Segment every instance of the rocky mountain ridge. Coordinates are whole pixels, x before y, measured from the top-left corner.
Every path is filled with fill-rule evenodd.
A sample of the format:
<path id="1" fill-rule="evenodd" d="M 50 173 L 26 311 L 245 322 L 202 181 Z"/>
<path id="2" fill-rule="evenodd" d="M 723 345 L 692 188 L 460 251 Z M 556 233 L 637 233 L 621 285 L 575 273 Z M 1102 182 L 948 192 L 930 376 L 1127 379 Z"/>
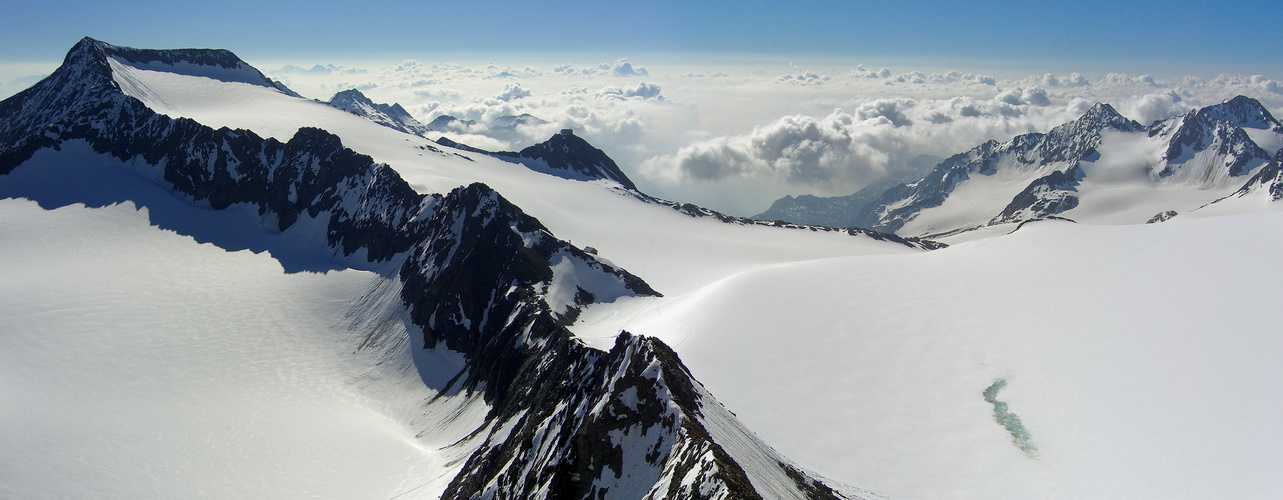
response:
<path id="1" fill-rule="evenodd" d="M 1112 106 L 1100 102 L 1078 119 L 1043 133 L 1023 134 L 1005 142 L 990 141 L 942 161 L 921 179 L 885 188 L 871 200 L 849 203 L 857 196 L 805 199 L 805 203 L 783 199 L 770 215 L 784 215 L 790 205 L 805 205 L 794 212 L 814 216 L 806 207 L 827 207 L 835 212 L 830 217 L 861 227 L 909 236 L 943 236 L 982 227 L 1072 214 L 1098 208 L 1083 204 L 1084 188 L 1098 190 L 1121 177 L 1167 189 L 1177 187 L 1193 192 L 1204 190 L 1222 191 L 1244 185 L 1245 180 L 1271 161 L 1272 153 L 1256 144 L 1278 145 L 1283 142 L 1283 126 L 1256 100 L 1242 96 L 1145 126 L 1121 116 Z M 996 196 L 1008 202 L 988 208 L 957 200 L 953 208 L 942 207 L 953 197 Z M 1141 223 L 1155 213 L 1179 213 L 1215 201 L 1213 196 L 1201 202 L 1189 201 L 1183 206 L 1162 207 L 1132 222 Z M 1162 200 L 1139 195 L 1131 198 L 1154 204 Z M 958 216 L 958 212 L 976 212 L 968 216 Z M 994 187 L 981 189 L 979 182 Z"/>
<path id="2" fill-rule="evenodd" d="M 670 349 L 655 339 L 622 334 L 608 353 L 583 346 L 566 327 L 584 305 L 621 296 L 659 295 L 641 279 L 561 240 L 486 185 L 474 184 L 443 194 L 419 195 L 388 166 L 342 146 L 341 138 L 320 129 L 302 128 L 285 144 L 244 130 L 214 129 L 187 118 L 169 118 L 123 93 L 112 75 L 113 46 L 87 38 L 74 46 L 59 69 L 35 86 L 0 103 L 0 176 L 14 171 L 40 151 L 58 151 L 72 143 L 86 143 L 107 165 L 137 172 L 195 204 L 217 210 L 236 205 L 255 207 L 261 224 L 280 232 L 317 232 L 326 249 L 347 262 L 396 264 L 402 299 L 414 324 L 423 330 L 424 347 L 461 352 L 468 366 L 451 384 L 462 390 L 481 394 L 490 408 L 485 424 L 469 437 L 467 463 L 446 489 L 445 498 L 601 497 L 618 495 L 653 498 L 846 498 L 762 444 L 703 389 Z M 153 54 L 155 59 L 178 65 L 226 55 L 197 49 Z M 576 138 L 568 134 L 547 150 L 537 150 L 540 160 L 568 152 Z"/>
<path id="3" fill-rule="evenodd" d="M 335 94 L 327 103 L 332 106 L 366 118 L 389 128 L 414 135 L 424 136 L 432 130 L 418 121 L 398 103 L 389 104 L 375 103 L 356 89 L 349 89 Z"/>

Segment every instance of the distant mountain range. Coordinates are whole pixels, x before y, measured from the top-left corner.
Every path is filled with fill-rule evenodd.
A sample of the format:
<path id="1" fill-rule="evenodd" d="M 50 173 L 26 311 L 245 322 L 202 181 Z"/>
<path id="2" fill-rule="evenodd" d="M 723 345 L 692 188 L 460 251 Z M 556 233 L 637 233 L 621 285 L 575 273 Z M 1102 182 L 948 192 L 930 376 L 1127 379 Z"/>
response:
<path id="1" fill-rule="evenodd" d="M 352 113 L 393 129 L 410 134 L 422 136 L 433 129 L 420 123 L 414 118 L 399 104 L 394 103 L 390 105 L 386 104 L 374 103 L 357 89 L 349 89 L 335 94 L 327 104 Z"/>
<path id="2" fill-rule="evenodd" d="M 812 195 L 786 196 L 775 201 L 767 211 L 751 217 L 760 220 L 780 220 L 794 223 L 819 225 L 839 228 L 859 226 L 856 216 L 863 207 L 874 200 L 887 190 L 900 184 L 917 180 L 932 169 L 943 158 L 927 155 L 920 155 L 908 163 L 907 168 L 894 175 L 865 187 L 851 195 L 832 197 L 821 197 Z"/>
<path id="3" fill-rule="evenodd" d="M 1277 443 L 1261 444 L 1262 463 L 1240 468 L 1243 447 L 1223 445 L 1225 408 L 1267 405 L 1237 438 L 1255 445 L 1273 427 L 1279 392 L 1270 381 L 1280 344 L 1267 315 L 1281 271 L 1269 265 L 1283 219 L 1254 213 L 1225 225 L 1181 222 L 1188 214 L 1274 212 L 1283 196 L 1283 127 L 1258 101 L 1244 96 L 1144 126 L 1103 103 L 1053 130 L 987 142 L 945 159 L 920 156 L 902 177 L 843 198 L 786 198 L 765 214 L 817 223 L 746 219 L 643 194 L 608 155 L 567 128 L 519 152 L 491 152 L 424 133 L 474 125 L 444 116 L 424 127 L 398 105 L 377 104 L 353 89 L 324 102 L 300 97 L 225 50 L 132 50 L 85 37 L 50 76 L 0 103 L 0 223 L 21 230 L 0 241 L 0 321 L 6 342 L 0 376 L 4 407 L 0 457 L 5 475 L 0 496 L 255 496 L 281 475 L 243 465 L 299 461 L 311 469 L 311 455 L 328 454 L 344 465 L 391 454 L 402 470 L 359 470 L 395 498 L 853 499 L 886 497 L 842 482 L 877 482 L 909 497 L 1179 496 L 1189 484 L 1154 486 L 1170 466 L 1230 464 L 1189 481 L 1197 486 L 1234 472 L 1251 493 L 1276 483 Z M 292 398 L 237 399 L 245 413 L 231 413 L 206 395 L 247 392 L 329 370 L 333 398 L 352 415 L 297 405 L 302 422 L 330 417 L 339 431 L 305 433 L 303 442 L 263 448 L 250 431 L 275 420 Z M 206 288 L 176 278 L 170 288 L 150 288 L 154 279 L 228 256 L 309 292 L 294 317 L 323 316 L 320 347 L 280 333 L 278 312 L 296 305 L 243 298 L 259 279 Z M 107 250 L 103 234 L 166 242 L 128 270 L 106 269 L 137 255 L 80 263 Z M 264 370 L 199 370 L 200 388 L 168 379 L 187 362 L 257 358 Z M 209 303 L 213 319 L 142 304 L 176 288 Z M 122 391 L 87 408 L 82 390 L 56 376 L 72 372 Z M 367 425 L 394 444 L 369 449 L 345 432 Z M 292 372 L 276 355 L 305 350 L 319 369 Z M 135 315 L 153 326 L 126 339 L 112 319 Z M 488 127 L 550 126 L 531 115 L 495 119 Z M 1228 234 L 1232 242 L 1191 252 L 1163 241 L 1214 242 Z M 947 246 L 924 236 L 964 239 L 990 234 L 984 244 Z M 123 288 L 112 279 L 137 268 L 155 272 Z M 75 247 L 47 259 L 31 240 Z M 1101 486 L 1097 476 L 1118 464 L 1137 465 Z M 1048 218 L 1137 228 L 1048 222 L 1008 235 L 1024 224 Z M 164 489 L 182 474 L 198 477 L 198 488 Z M 323 484 L 281 496 L 335 496 Z M 92 348 L 75 345 L 76 332 L 102 332 Z M 1189 420 L 1174 416 L 1200 404 L 1212 409 Z M 229 319 L 270 315 L 259 329 Z M 194 444 L 156 460 L 177 438 Z M 179 431 L 153 437 L 156 419 Z M 1251 247 L 1250 259 L 1223 255 Z M 1184 441 L 1194 431 L 1217 439 Z M 187 330 L 214 322 L 204 336 Z"/>
<path id="4" fill-rule="evenodd" d="M 604 498 L 612 495 L 682 498 L 848 498 L 792 464 L 750 433 L 697 382 L 671 349 L 656 339 L 621 332 L 607 352 L 585 346 L 568 328 L 587 305 L 632 297 L 661 297 L 645 280 L 553 234 L 548 228 L 485 184 L 473 183 L 442 193 L 418 193 L 395 169 L 346 147 L 340 137 L 322 128 L 303 127 L 285 142 L 242 129 L 212 128 L 192 119 L 159 114 L 134 95 L 155 96 L 153 84 L 176 74 L 268 88 L 266 96 L 298 111 L 314 105 L 271 81 L 227 51 L 194 49 L 171 51 L 130 49 L 86 38 L 75 45 L 52 76 L 0 103 L 0 177 L 30 166 L 35 157 L 75 162 L 91 156 L 96 164 L 142 176 L 189 203 L 209 210 L 242 209 L 257 214 L 257 223 L 273 233 L 295 235 L 318 246 L 317 252 L 358 268 L 392 265 L 406 318 L 423 337 L 413 345 L 461 356 L 465 366 L 440 392 L 465 394 L 484 416 L 465 445 L 458 472 L 443 491 L 446 498 Z M 662 203 L 639 193 L 609 157 L 566 129 L 544 142 L 515 153 L 492 154 L 560 177 L 604 181 L 606 200 L 718 222 L 722 215 L 689 206 Z M 355 90 L 337 93 L 328 104 L 386 127 L 361 131 L 396 146 L 401 154 L 432 154 L 433 162 L 464 172 L 475 159 L 389 134 L 426 132 L 398 105 L 375 104 Z M 853 238 L 904 249 L 932 248 L 932 244 L 852 231 Z M 432 406 L 421 410 L 446 424 L 464 410 L 442 402 L 453 415 L 435 415 Z M 724 219 L 734 226 L 754 226 L 751 221 Z M 580 182 L 555 181 L 578 189 Z M 196 238 L 210 238 L 195 227 Z"/>
<path id="5" fill-rule="evenodd" d="M 456 142 L 442 135 L 435 142 L 449 147 L 488 155 L 504 160 L 522 164 L 534 170 L 569 179 L 580 180 L 606 179 L 616 182 L 627 189 L 636 190 L 636 186 L 606 154 L 574 134 L 572 129 L 563 129 L 546 141 L 523 149 L 519 152 L 502 151 L 492 152 Z M 327 104 L 395 130 L 424 137 L 430 132 L 455 130 L 472 126 L 475 122 L 459 120 L 445 114 L 435 119 L 427 126 L 421 124 L 398 104 L 376 104 L 358 90 L 350 89 L 335 94 Z M 528 114 L 496 118 L 489 124 L 490 129 L 514 129 L 518 126 L 547 124 L 543 120 Z"/>
<path id="6" fill-rule="evenodd" d="M 1044 133 L 1023 134 L 1005 142 L 990 141 L 944 160 L 919 180 L 891 186 L 876 185 L 849 197 L 783 199 L 757 218 L 816 220 L 914 236 L 943 236 L 981 227 L 1057 216 L 1074 220 L 1140 224 L 1159 215 L 1191 212 L 1248 187 L 1247 182 L 1273 161 L 1283 144 L 1283 127 L 1255 98 L 1240 97 L 1145 126 L 1122 116 L 1109 104 L 1097 104 L 1079 119 Z"/>

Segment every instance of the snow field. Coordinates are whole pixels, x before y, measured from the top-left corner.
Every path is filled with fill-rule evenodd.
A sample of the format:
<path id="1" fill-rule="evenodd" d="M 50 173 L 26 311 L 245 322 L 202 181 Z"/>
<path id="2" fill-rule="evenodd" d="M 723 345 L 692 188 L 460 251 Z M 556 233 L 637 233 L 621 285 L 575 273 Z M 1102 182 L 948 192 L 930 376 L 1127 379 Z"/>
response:
<path id="1" fill-rule="evenodd" d="M 581 246 L 599 248 L 601 256 L 640 276 L 662 294 L 684 293 L 731 274 L 765 264 L 856 254 L 913 252 L 905 247 L 837 233 L 730 225 L 708 218 L 696 219 L 664 206 L 644 202 L 610 187 L 610 181 L 572 182 L 480 154 L 455 151 L 417 136 L 401 133 L 322 103 L 290 96 L 266 87 L 140 69 L 113 63 L 116 80 L 133 82 L 124 91 L 160 113 L 191 118 L 210 126 L 249 129 L 262 136 L 287 141 L 300 126 L 320 127 L 339 136 L 345 146 L 391 166 L 413 187 L 421 193 L 445 193 L 456 187 L 482 181 L 549 228 L 555 236 Z M 431 146 L 448 154 L 424 150 L 421 146 Z"/>
<path id="2" fill-rule="evenodd" d="M 1262 498 L 1281 492 L 1282 391 L 1273 382 L 1283 345 L 1272 322 L 1273 288 L 1283 273 L 1272 257 L 1283 233 L 1283 214 L 1212 216 L 1217 206 L 1157 225 L 1091 226 L 1052 221 L 992 228 L 950 237 L 951 248 L 928 253 L 841 234 L 729 225 L 641 202 L 600 182 L 570 182 L 483 156 L 425 151 L 426 140 L 395 132 L 331 107 L 256 86 L 114 66 L 125 90 L 160 112 L 288 140 L 299 126 L 319 126 L 339 135 L 347 146 L 389 164 L 420 192 L 441 192 L 476 181 L 485 182 L 572 244 L 599 248 L 603 257 L 643 278 L 665 298 L 625 298 L 587 308 L 572 329 L 587 343 L 608 348 L 619 329 L 661 338 L 678 352 L 697 378 L 750 429 L 791 461 L 829 477 L 897 498 Z M 24 421 L 37 438 L 0 429 L 5 449 L 36 450 L 55 442 L 61 451 L 83 442 L 93 460 L 60 473 L 126 491 L 102 462 L 143 463 L 145 470 L 185 470 L 187 487 L 219 483 L 234 494 L 241 460 L 225 448 L 212 448 L 217 465 L 181 465 L 180 452 L 129 454 L 121 429 L 144 428 L 177 441 L 173 448 L 152 444 L 144 450 L 196 450 L 194 433 L 173 415 L 206 418 L 225 442 L 248 432 L 263 449 L 307 451 L 300 433 L 330 439 L 363 428 L 378 456 L 336 473 L 344 459 L 318 451 L 295 459 L 263 458 L 241 478 L 283 467 L 271 488 L 317 487 L 365 471 L 383 471 L 379 489 L 429 496 L 453 476 L 446 464 L 459 450 L 433 451 L 458 433 L 432 430 L 437 422 L 476 422 L 484 407 L 458 399 L 422 406 L 459 360 L 447 353 L 404 350 L 417 346 L 388 307 L 393 288 L 369 273 L 284 274 L 265 256 L 218 249 L 148 228 L 123 205 L 91 210 L 71 206 L 43 213 L 23 200 L 0 200 L 7 235 L 30 219 L 65 219 L 64 225 L 92 224 L 70 213 L 117 214 L 147 241 L 177 241 L 205 253 L 193 263 L 122 239 L 127 256 L 153 256 L 144 262 L 187 262 L 183 275 L 210 296 L 193 296 L 173 280 L 117 269 L 118 255 L 93 256 L 104 247 L 70 242 L 96 233 L 74 228 L 46 246 L 79 253 L 46 252 L 37 239 L 4 239 L 4 318 L 14 318 L 16 346 L 0 369 L 5 400 L 44 409 L 1 416 Z M 133 345 L 95 336 L 99 330 L 149 346 L 160 376 L 134 382 L 135 366 L 94 379 L 61 366 L 112 369 L 101 353 Z M 1114 224 L 1141 222 L 1161 210 L 1198 206 L 1223 194 L 1209 190 L 1131 212 L 1067 213 L 1070 218 Z M 1152 180 L 1122 174 L 1081 186 L 1084 206 L 1126 206 L 1129 190 Z M 1031 458 L 1015 446 L 982 393 L 1000 378 L 1008 382 L 997 396 L 1024 424 L 1038 453 Z M 149 412 L 107 404 L 143 394 L 188 394 L 212 395 L 166 402 Z M 349 325 L 385 325 L 366 356 L 352 363 L 332 361 L 366 342 Z M 188 331 L 186 342 L 167 341 L 146 318 L 164 313 Z M 307 343 L 296 362 L 256 361 L 259 350 Z M 375 302 L 384 316 L 338 317 L 339 301 Z M 277 398 L 299 413 L 268 419 L 252 409 Z M 1149 145 L 1106 136 L 1101 146 L 1149 156 Z M 46 467 L 5 462 L 3 470 L 22 472 L 72 467 L 45 454 Z M 229 365 L 245 373 L 230 390 L 212 386 Z M 94 403 L 106 417 L 52 423 Z M 119 298 L 123 295 L 159 301 L 158 311 Z M 255 316 L 246 312 L 264 304 L 287 312 Z M 65 437 L 70 427 L 99 429 L 97 434 Z M 125 293 L 89 296 L 88 284 Z M 135 484 L 170 489 L 163 481 L 132 478 Z M 70 332 L 56 345 L 39 331 Z M 114 229 L 101 237 L 113 245 L 127 233 Z M 235 298 L 209 291 L 232 282 Z M 1268 208 L 1257 199 L 1244 200 L 1235 207 Z M 1016 191 L 1028 183 L 998 178 Z M 392 482 L 388 470 L 413 471 Z M 232 354 L 211 355 L 226 342 Z M 214 405 L 229 411 L 200 415 Z M 198 354 L 185 348 L 208 341 Z M 240 327 L 215 329 L 222 320 Z"/>
<path id="3" fill-rule="evenodd" d="M 1283 239 L 1283 213 L 1197 219 L 1142 226 L 1090 226 L 1054 221 L 1029 224 L 1013 234 L 965 243 L 925 254 L 845 257 L 771 266 L 733 276 L 684 297 L 659 300 L 628 326 L 635 333 L 658 336 L 673 345 L 698 379 L 762 439 L 804 468 L 896 498 L 1266 498 L 1283 491 L 1279 475 L 1283 389 L 1275 384 L 1283 343 L 1271 312 L 1282 269 L 1271 257 Z M 996 397 L 1021 419 L 1038 451 L 1035 459 L 1023 453 L 996 419 L 982 392 L 1000 378 L 1009 382 Z M 612 305 L 598 305 L 584 316 L 602 316 Z"/>
<path id="4" fill-rule="evenodd" d="M 416 420 L 441 408 L 423 409 L 432 392 L 417 369 L 404 323 L 388 321 L 382 341 L 358 351 L 367 334 L 348 329 L 356 321 L 351 304 L 382 280 L 376 273 L 354 270 L 287 273 L 267 252 L 231 251 L 153 226 L 152 210 L 217 227 L 216 219 L 237 216 L 234 211 L 214 212 L 186 204 L 135 174 L 108 165 L 98 187 L 158 191 L 146 208 L 128 202 L 89 208 L 82 204 L 43 208 L 33 201 L 13 197 L 13 190 L 31 189 L 34 165 L 28 163 L 0 183 L 0 287 L 0 394 L 0 498 L 391 498 L 436 498 L 452 476 L 456 452 L 437 449 L 458 439 L 458 426 L 431 425 L 441 429 L 417 438 Z M 461 427 L 477 424 L 477 404 L 447 400 L 437 406 L 459 405 Z M 436 358 L 435 367 L 459 366 L 447 352 L 415 350 L 414 357 Z"/>

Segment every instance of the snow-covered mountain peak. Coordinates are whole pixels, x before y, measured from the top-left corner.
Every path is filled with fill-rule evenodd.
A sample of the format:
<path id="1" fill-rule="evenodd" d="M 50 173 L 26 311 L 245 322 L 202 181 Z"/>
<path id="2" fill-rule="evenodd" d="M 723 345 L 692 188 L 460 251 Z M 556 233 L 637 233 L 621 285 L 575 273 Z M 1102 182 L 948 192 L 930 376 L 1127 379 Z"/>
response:
<path id="1" fill-rule="evenodd" d="M 1148 135 L 1166 144 L 1160 160 L 1161 168 L 1154 169 L 1158 178 L 1171 178 L 1195 182 L 1204 185 L 1218 184 L 1229 177 L 1241 176 L 1269 161 L 1270 153 L 1258 145 L 1258 141 L 1269 146 L 1277 145 L 1282 138 L 1273 128 L 1283 129 L 1256 100 L 1241 96 L 1229 101 L 1196 110 L 1192 110 L 1181 116 L 1158 122 L 1148 127 Z M 1217 160 L 1212 160 L 1208 155 L 1217 156 Z"/>
<path id="2" fill-rule="evenodd" d="M 541 125 L 549 122 L 527 113 L 519 115 L 502 116 L 491 121 L 489 125 L 490 129 L 514 129 L 519 126 L 524 126 Z"/>
<path id="3" fill-rule="evenodd" d="M 64 64 L 72 62 L 79 64 L 106 65 L 110 70 L 123 65 L 141 70 L 165 72 L 188 76 L 203 77 L 230 83 L 242 83 L 277 89 L 291 95 L 297 95 L 281 84 L 270 79 L 227 49 L 201 49 L 191 48 L 158 50 L 123 47 L 86 37 L 72 48 Z"/>
<path id="4" fill-rule="evenodd" d="M 354 88 L 338 92 L 330 99 L 329 103 L 334 106 L 338 107 L 353 106 L 373 106 L 374 102 L 358 90 Z"/>
<path id="5" fill-rule="evenodd" d="M 1097 103 L 1078 119 L 1054 128 L 1047 134 L 1037 150 L 1042 162 L 1061 161 L 1075 161 L 1089 154 L 1099 143 L 1100 135 L 1109 129 L 1124 132 L 1137 132 L 1145 129 L 1141 124 L 1122 116 L 1109 104 Z"/>
<path id="6" fill-rule="evenodd" d="M 375 103 L 356 88 L 337 92 L 330 100 L 328 104 L 336 108 L 341 109 L 401 132 L 422 136 L 432 130 L 416 119 L 398 103 L 389 104 Z"/>
<path id="7" fill-rule="evenodd" d="M 465 120 L 449 115 L 441 115 L 432 120 L 428 125 L 431 130 L 440 131 L 450 130 L 455 127 L 466 129 L 476 125 L 475 120 Z"/>
<path id="8" fill-rule="evenodd" d="M 602 151 L 574 134 L 573 129 L 563 129 L 546 141 L 526 148 L 520 151 L 520 156 L 528 160 L 542 161 L 555 175 L 560 172 L 584 176 L 590 179 L 600 178 L 613 180 L 629 190 L 636 190 L 636 186 L 627 177 L 613 160 Z M 537 170 L 536 165 L 529 165 Z"/>
<path id="9" fill-rule="evenodd" d="M 1283 125 L 1257 100 L 1243 95 L 1239 95 L 1220 104 L 1209 106 L 1196 111 L 1198 115 L 1227 121 L 1244 128 L 1267 130 L 1277 133 L 1283 133 Z"/>

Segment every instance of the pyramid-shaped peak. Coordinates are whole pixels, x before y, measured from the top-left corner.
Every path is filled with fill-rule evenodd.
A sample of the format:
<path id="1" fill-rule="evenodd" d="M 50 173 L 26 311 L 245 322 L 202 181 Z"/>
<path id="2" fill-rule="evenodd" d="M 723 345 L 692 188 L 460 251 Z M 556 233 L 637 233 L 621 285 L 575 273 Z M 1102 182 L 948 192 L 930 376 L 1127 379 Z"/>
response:
<path id="1" fill-rule="evenodd" d="M 573 129 L 562 129 L 547 140 L 521 150 L 519 154 L 522 158 L 542 160 L 552 169 L 575 172 L 588 178 L 602 178 L 616 181 L 627 189 L 636 190 L 636 186 L 627 177 L 613 160 L 601 150 L 593 146 L 586 140 L 573 134 Z"/>
<path id="2" fill-rule="evenodd" d="M 331 106 L 366 118 L 377 123 L 399 131 L 422 136 L 432 129 L 423 125 L 401 106 L 395 103 L 391 104 L 376 103 L 357 89 L 354 88 L 338 92 L 327 103 Z"/>
<path id="3" fill-rule="evenodd" d="M 1198 110 L 1198 115 L 1208 118 L 1223 120 L 1245 128 L 1263 129 L 1283 133 L 1283 125 L 1272 116 L 1262 103 L 1255 99 L 1247 96 L 1240 95 L 1221 103 Z"/>
<path id="4" fill-rule="evenodd" d="M 80 40 L 71 48 L 70 52 L 97 51 L 101 51 L 111 45 L 88 36 L 85 36 Z"/>
<path id="5" fill-rule="evenodd" d="M 297 95 L 282 85 L 269 79 L 259 71 L 226 49 L 139 49 L 114 45 L 89 37 L 84 37 L 69 51 L 59 71 L 76 75 L 71 80 L 81 80 L 90 75 L 111 77 L 113 73 L 112 64 L 123 65 L 138 69 L 209 78 L 226 82 L 245 83 L 261 86 L 276 88 L 289 95 Z"/>
<path id="6" fill-rule="evenodd" d="M 84 37 L 74 45 L 68 52 L 64 58 L 62 67 L 77 67 L 96 66 L 107 67 L 106 62 L 107 50 L 111 45 L 89 37 Z"/>
<path id="7" fill-rule="evenodd" d="M 1089 109 L 1079 120 L 1095 121 L 1104 120 L 1123 119 L 1122 115 L 1111 105 L 1103 102 L 1098 102 Z"/>
<path id="8" fill-rule="evenodd" d="M 1096 103 L 1077 120 L 1061 127 L 1069 126 L 1076 131 L 1082 131 L 1086 130 L 1097 132 L 1107 129 L 1114 129 L 1122 131 L 1138 131 L 1143 129 L 1142 125 L 1121 115 L 1114 107 L 1106 103 Z"/>
<path id="9" fill-rule="evenodd" d="M 333 105 L 339 105 L 345 103 L 358 103 L 370 105 L 375 103 L 357 89 L 353 88 L 338 92 L 330 99 L 329 103 Z"/>
<path id="10" fill-rule="evenodd" d="M 1139 131 L 1145 129 L 1142 125 L 1119 114 L 1115 108 L 1105 103 L 1098 103 L 1093 106 L 1077 120 L 1063 124 L 1053 129 L 1047 134 L 1049 143 L 1059 143 L 1069 140 L 1083 140 L 1090 137 L 1098 137 L 1101 132 L 1110 129 L 1127 132 Z"/>

